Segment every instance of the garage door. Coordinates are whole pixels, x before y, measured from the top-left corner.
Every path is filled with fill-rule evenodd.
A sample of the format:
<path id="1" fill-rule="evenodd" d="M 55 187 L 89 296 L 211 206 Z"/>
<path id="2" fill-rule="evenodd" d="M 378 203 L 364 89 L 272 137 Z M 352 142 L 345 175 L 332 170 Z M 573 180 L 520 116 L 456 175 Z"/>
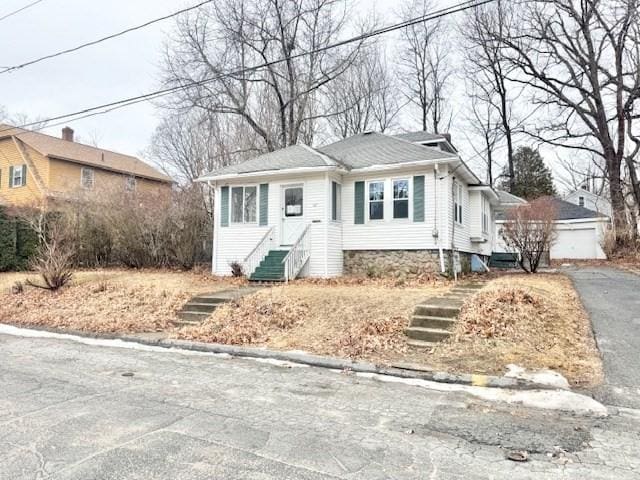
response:
<path id="1" fill-rule="evenodd" d="M 590 228 L 571 230 L 557 230 L 557 236 L 555 242 L 551 248 L 551 259 L 588 259 L 597 258 L 597 241 L 596 228 Z"/>

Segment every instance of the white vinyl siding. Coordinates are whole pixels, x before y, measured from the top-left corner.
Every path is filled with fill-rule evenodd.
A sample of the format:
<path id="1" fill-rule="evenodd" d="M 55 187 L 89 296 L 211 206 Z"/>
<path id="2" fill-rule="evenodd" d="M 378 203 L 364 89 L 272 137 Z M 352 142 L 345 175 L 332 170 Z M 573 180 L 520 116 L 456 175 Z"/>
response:
<path id="1" fill-rule="evenodd" d="M 301 185 L 304 189 L 302 210 L 305 224 L 309 224 L 312 248 L 310 260 L 301 273 L 301 276 L 323 277 L 342 275 L 342 246 L 340 242 L 342 231 L 341 225 L 331 221 L 331 181 L 324 173 L 306 176 L 274 177 L 255 178 L 255 184 L 268 183 L 268 226 L 259 226 L 255 223 L 251 224 L 235 224 L 231 222 L 229 227 L 219 227 L 219 219 L 215 222 L 218 226 L 214 231 L 214 258 L 213 273 L 219 275 L 230 275 L 229 261 L 243 261 L 269 229 L 273 227 L 273 245 L 277 249 L 280 245 L 283 208 L 282 187 L 286 185 Z M 228 182 L 223 185 L 229 186 L 229 201 L 231 209 L 233 188 L 245 186 Z M 220 184 L 217 188 L 217 198 L 220 198 Z M 331 241 L 329 246 L 327 239 Z"/>
<path id="2" fill-rule="evenodd" d="M 354 210 L 355 182 L 360 181 L 367 183 L 381 180 L 380 174 L 358 175 L 354 174 L 344 176 L 343 183 L 343 250 L 361 250 L 438 249 L 438 244 L 433 235 L 434 229 L 438 230 L 442 247 L 446 248 L 447 237 L 446 222 L 436 222 L 436 209 L 446 208 L 446 189 L 443 181 L 438 180 L 439 185 L 436 190 L 433 168 L 429 167 L 424 167 L 402 175 L 391 175 L 386 179 L 381 179 L 386 182 L 385 193 L 385 211 L 384 220 L 367 221 L 363 224 L 354 224 Z M 392 180 L 409 179 L 409 219 L 393 219 L 393 199 Z M 412 178 L 416 175 L 423 175 L 425 179 L 424 200 L 424 222 L 412 222 L 413 202 L 411 187 Z M 368 210 L 368 187 L 365 187 L 365 210 Z M 365 219 L 368 219 L 368 211 L 365 211 Z"/>

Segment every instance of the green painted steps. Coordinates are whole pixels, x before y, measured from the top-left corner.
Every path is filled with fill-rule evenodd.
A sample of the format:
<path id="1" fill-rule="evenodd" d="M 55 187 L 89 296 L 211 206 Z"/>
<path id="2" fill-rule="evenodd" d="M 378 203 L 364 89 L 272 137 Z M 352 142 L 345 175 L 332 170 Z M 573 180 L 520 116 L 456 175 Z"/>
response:
<path id="1" fill-rule="evenodd" d="M 285 268 L 283 261 L 289 252 L 288 250 L 271 250 L 256 269 L 250 276 L 249 280 L 256 282 L 280 282 L 285 280 L 284 268 Z"/>

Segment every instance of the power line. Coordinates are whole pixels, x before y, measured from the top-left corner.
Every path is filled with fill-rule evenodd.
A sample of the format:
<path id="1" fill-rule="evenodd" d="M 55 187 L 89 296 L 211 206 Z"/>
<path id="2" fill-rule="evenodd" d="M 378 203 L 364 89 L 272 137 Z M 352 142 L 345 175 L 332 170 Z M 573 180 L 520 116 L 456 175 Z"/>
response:
<path id="1" fill-rule="evenodd" d="M 42 2 L 44 0 L 37 0 L 20 8 L 19 9 L 0 17 L 0 21 L 2 21 L 25 10 L 38 4 Z"/>
<path id="2" fill-rule="evenodd" d="M 98 115 L 106 114 L 115 110 L 168 95 L 177 91 L 204 85 L 228 77 L 255 71 L 309 55 L 319 53 L 352 43 L 366 40 L 373 37 L 421 23 L 437 19 L 442 17 L 487 4 L 496 0 L 467 0 L 467 1 L 427 14 L 402 22 L 384 27 L 312 50 L 298 53 L 286 58 L 282 58 L 261 64 L 224 73 L 198 81 L 191 81 L 184 84 L 166 88 L 152 92 L 82 109 L 72 113 L 60 115 L 46 119 L 21 125 L 15 128 L 26 128 L 50 122 L 55 122 L 63 120 L 67 123 Z M 37 131 L 41 129 L 58 125 L 58 124 L 42 126 L 32 131 Z M 0 129 L 1 133 L 13 128 Z"/>
<path id="3" fill-rule="evenodd" d="M 2 74 L 14 71 L 47 60 L 72 53 L 83 49 L 127 34 L 147 27 L 160 22 L 177 16 L 199 8 L 207 4 L 211 3 L 216 0 L 206 0 L 198 4 L 164 16 L 151 20 L 147 22 L 97 39 L 80 45 L 51 54 L 46 55 L 20 64 L 3 68 L 0 72 Z"/>

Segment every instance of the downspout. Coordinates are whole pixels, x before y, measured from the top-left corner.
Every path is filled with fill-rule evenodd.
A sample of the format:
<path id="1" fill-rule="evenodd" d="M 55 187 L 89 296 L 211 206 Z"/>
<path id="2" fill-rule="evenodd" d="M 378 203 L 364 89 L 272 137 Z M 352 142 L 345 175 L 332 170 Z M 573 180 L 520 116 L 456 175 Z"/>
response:
<path id="1" fill-rule="evenodd" d="M 451 263 L 452 269 L 454 276 L 454 281 L 458 282 L 457 281 L 457 271 L 456 267 L 454 263 L 455 237 L 455 226 L 456 222 L 455 217 L 455 213 L 451 219 L 452 227 L 451 232 Z M 452 197 L 452 203 L 453 203 L 454 193 L 456 185 L 456 178 L 454 175 L 452 178 L 452 187 L 451 191 Z M 456 205 L 454 203 L 453 206 L 457 209 Z M 449 208 L 449 213 L 451 213 L 450 210 Z M 460 199 L 457 200 L 460 201 Z"/>
<path id="2" fill-rule="evenodd" d="M 213 186 L 214 192 L 214 198 L 212 207 L 213 217 L 212 225 L 214 238 L 212 244 L 212 275 L 215 275 L 215 270 L 217 262 L 216 256 L 218 251 L 218 243 L 219 229 L 216 224 L 220 215 L 217 215 L 218 201 L 219 196 L 217 189 L 217 182 L 212 182 L 208 182 L 210 186 Z"/>
<path id="3" fill-rule="evenodd" d="M 432 235 L 436 241 L 439 253 L 440 267 L 443 274 L 446 272 L 444 258 L 443 250 L 439 233 L 438 225 L 440 222 L 440 218 L 438 214 L 438 196 L 437 192 L 438 186 L 438 173 L 439 167 L 437 163 L 436 163 L 433 171 L 434 175 L 434 203 L 433 201 L 434 209 L 434 227 Z"/>

